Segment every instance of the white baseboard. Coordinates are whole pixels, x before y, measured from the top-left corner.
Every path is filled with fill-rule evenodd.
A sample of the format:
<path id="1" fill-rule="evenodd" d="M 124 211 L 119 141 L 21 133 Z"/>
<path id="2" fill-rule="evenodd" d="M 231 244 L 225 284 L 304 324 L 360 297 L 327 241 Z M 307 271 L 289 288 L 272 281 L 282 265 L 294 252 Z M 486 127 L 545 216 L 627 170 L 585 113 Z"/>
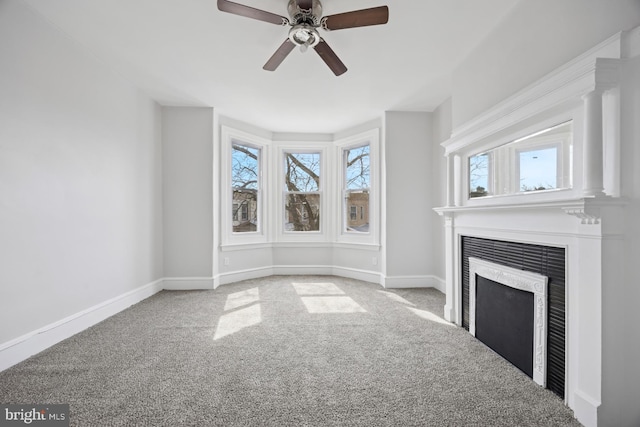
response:
<path id="1" fill-rule="evenodd" d="M 7 342 L 0 344 L 0 372 L 94 325 L 147 298 L 162 290 L 162 279 L 160 279 L 116 297 L 110 299 L 94 306 Z"/>
<path id="2" fill-rule="evenodd" d="M 437 276 L 429 275 L 416 275 L 414 276 L 386 276 L 382 284 L 385 288 L 393 289 L 410 288 L 434 288 L 445 294 L 445 281 Z"/>
<path id="3" fill-rule="evenodd" d="M 219 274 L 215 279 L 216 286 L 234 283 L 239 281 L 253 279 L 275 275 L 332 275 L 360 280 L 374 283 L 381 284 L 382 277 L 380 273 L 372 271 L 354 269 L 327 265 L 277 265 L 260 268 L 243 270 Z"/>
<path id="4" fill-rule="evenodd" d="M 334 266 L 332 272 L 333 270 L 333 275 L 364 281 L 378 284 L 382 286 L 383 276 L 381 273 L 373 271 L 363 270 L 341 267 Z"/>
<path id="5" fill-rule="evenodd" d="M 214 289 L 214 277 L 170 277 L 162 279 L 164 290 L 209 290 Z"/>
<path id="6" fill-rule="evenodd" d="M 573 405 L 572 409 L 573 409 L 575 418 L 586 427 L 597 427 L 598 423 L 598 408 L 601 404 L 597 401 L 579 390 L 576 390 L 574 394 Z"/>
<path id="7" fill-rule="evenodd" d="M 221 285 L 232 284 L 240 281 L 254 279 L 274 275 L 273 271 L 273 267 L 269 266 L 270 267 L 265 267 L 252 269 L 242 270 L 220 274 L 214 278 L 215 288 Z"/>
<path id="8" fill-rule="evenodd" d="M 215 278 L 215 286 L 235 283 L 244 280 L 253 279 L 275 275 L 332 275 L 360 280 L 369 282 L 379 284 L 386 288 L 434 288 L 445 294 L 445 281 L 439 277 L 431 275 L 411 276 L 384 276 L 380 273 L 375 271 L 363 270 L 327 265 L 276 265 L 273 266 L 222 273 Z"/>
<path id="9" fill-rule="evenodd" d="M 333 275 L 333 266 L 327 265 L 273 265 L 273 275 Z"/>
<path id="10" fill-rule="evenodd" d="M 234 283 L 239 281 L 275 275 L 332 275 L 360 280 L 378 284 L 388 288 L 433 287 L 444 292 L 444 281 L 434 276 L 407 276 L 385 277 L 379 272 L 332 266 L 309 266 L 280 265 L 254 269 L 224 273 L 214 277 L 172 277 L 160 279 L 94 306 L 0 345 L 0 371 L 4 370 L 78 333 L 163 290 L 214 290 L 218 285 Z"/>

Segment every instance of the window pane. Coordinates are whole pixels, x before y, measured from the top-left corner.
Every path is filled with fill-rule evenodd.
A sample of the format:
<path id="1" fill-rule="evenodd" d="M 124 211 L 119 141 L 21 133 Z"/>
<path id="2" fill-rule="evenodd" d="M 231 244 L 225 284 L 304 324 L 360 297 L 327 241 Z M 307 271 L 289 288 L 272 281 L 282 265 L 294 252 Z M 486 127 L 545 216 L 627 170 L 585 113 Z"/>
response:
<path id="1" fill-rule="evenodd" d="M 557 174 L 558 166 L 557 162 L 558 152 L 558 147 L 550 147 L 550 148 L 522 151 L 519 154 L 519 175 L 520 191 L 531 191 L 552 189 L 557 188 Z"/>
<path id="2" fill-rule="evenodd" d="M 569 121 L 542 129 L 480 154 L 469 157 L 469 198 L 477 197 L 514 194 L 526 192 L 551 190 L 572 187 L 573 123 Z"/>
<path id="3" fill-rule="evenodd" d="M 361 147 L 350 149 L 345 151 L 345 159 L 346 163 L 345 168 L 345 177 L 346 189 L 365 189 L 370 187 L 370 149 L 369 144 Z"/>
<path id="4" fill-rule="evenodd" d="M 319 191 L 320 187 L 320 153 L 286 153 L 285 158 L 285 191 L 310 192 Z"/>
<path id="5" fill-rule="evenodd" d="M 369 191 L 351 191 L 347 192 L 345 205 L 347 208 L 347 222 L 346 227 L 347 231 L 360 232 L 369 232 Z"/>
<path id="6" fill-rule="evenodd" d="M 343 211 L 345 228 L 347 232 L 369 232 L 369 194 L 371 182 L 370 181 L 370 145 L 367 145 L 345 149 L 343 153 L 343 161 L 345 201 Z"/>
<path id="7" fill-rule="evenodd" d="M 487 196 L 489 192 L 490 155 L 487 153 L 469 157 L 469 198 Z"/>
<path id="8" fill-rule="evenodd" d="M 258 214 L 259 164 L 260 150 L 252 147 L 245 146 L 238 144 L 233 144 L 232 149 L 232 208 L 233 232 L 253 232 L 257 231 L 258 225 Z"/>
<path id="9" fill-rule="evenodd" d="M 285 231 L 320 231 L 320 194 L 315 194 L 288 193 L 285 198 Z"/>

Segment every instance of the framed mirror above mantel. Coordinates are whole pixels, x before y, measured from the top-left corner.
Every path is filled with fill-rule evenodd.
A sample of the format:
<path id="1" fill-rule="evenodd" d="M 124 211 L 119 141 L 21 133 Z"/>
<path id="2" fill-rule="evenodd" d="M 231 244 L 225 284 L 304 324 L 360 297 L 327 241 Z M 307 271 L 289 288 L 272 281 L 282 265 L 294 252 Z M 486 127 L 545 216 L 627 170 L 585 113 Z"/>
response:
<path id="1" fill-rule="evenodd" d="M 447 161 L 447 204 L 438 211 L 452 207 L 496 206 L 609 196 L 620 197 L 620 95 L 619 88 L 620 58 L 602 58 L 598 56 L 612 50 L 610 46 L 616 40 L 609 40 L 557 70 L 454 131 L 450 139 L 442 143 Z"/>

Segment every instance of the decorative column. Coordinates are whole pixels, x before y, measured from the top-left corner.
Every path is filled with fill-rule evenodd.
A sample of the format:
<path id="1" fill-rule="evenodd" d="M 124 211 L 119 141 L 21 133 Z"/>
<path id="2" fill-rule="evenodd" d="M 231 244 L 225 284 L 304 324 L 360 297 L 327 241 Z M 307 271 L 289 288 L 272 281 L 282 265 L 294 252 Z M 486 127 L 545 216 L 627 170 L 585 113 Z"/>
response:
<path id="1" fill-rule="evenodd" d="M 455 206 L 462 206 L 462 177 L 467 175 L 463 174 L 462 165 L 462 160 L 460 154 L 455 154 L 453 157 L 453 171 L 454 177 L 453 181 L 454 187 L 453 194 L 454 192 L 454 202 Z"/>
<path id="2" fill-rule="evenodd" d="M 454 196 L 455 180 L 454 155 L 446 155 L 446 163 L 447 167 L 446 171 L 447 175 L 447 180 L 446 207 L 450 207 L 454 206 Z"/>
<path id="3" fill-rule="evenodd" d="M 583 192 L 584 196 L 600 196 L 604 195 L 603 174 L 603 113 L 602 90 L 595 90 L 583 96 L 585 116 L 584 121 L 583 168 Z"/>
<path id="4" fill-rule="evenodd" d="M 444 317 L 447 321 L 461 325 L 461 311 L 459 305 L 459 295 L 456 284 L 456 271 L 457 265 L 456 244 L 454 224 L 454 212 L 444 212 L 439 214 L 444 215 L 445 239 L 445 287 L 446 303 L 444 309 Z"/>

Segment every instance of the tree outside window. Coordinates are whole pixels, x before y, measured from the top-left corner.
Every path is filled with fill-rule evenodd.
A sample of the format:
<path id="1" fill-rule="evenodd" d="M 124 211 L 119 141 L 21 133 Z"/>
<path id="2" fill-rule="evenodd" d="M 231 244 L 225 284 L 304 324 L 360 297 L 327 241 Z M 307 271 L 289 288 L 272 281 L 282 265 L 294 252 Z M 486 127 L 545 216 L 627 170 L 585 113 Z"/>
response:
<path id="1" fill-rule="evenodd" d="M 486 196 L 490 194 L 490 154 L 486 153 L 482 153 L 469 158 L 469 197 L 472 198 Z"/>
<path id="2" fill-rule="evenodd" d="M 284 204 L 284 217 L 285 231 L 303 232 L 314 231 L 320 231 L 320 199 L 321 195 L 320 166 L 321 157 L 320 153 L 299 153 L 289 152 L 284 154 L 284 181 L 285 185 Z"/>
<path id="3" fill-rule="evenodd" d="M 258 212 L 259 192 L 259 175 L 260 149 L 235 143 L 232 146 L 232 209 L 233 233 L 256 232 L 259 226 Z"/>
<path id="4" fill-rule="evenodd" d="M 347 232 L 357 232 L 364 233 L 369 232 L 370 225 L 369 223 L 370 183 L 370 144 L 346 149 L 343 152 L 344 165 L 343 163 L 344 177 L 344 196 L 345 200 L 343 212 L 345 219 L 345 227 Z M 356 215 L 359 209 L 360 215 Z"/>

